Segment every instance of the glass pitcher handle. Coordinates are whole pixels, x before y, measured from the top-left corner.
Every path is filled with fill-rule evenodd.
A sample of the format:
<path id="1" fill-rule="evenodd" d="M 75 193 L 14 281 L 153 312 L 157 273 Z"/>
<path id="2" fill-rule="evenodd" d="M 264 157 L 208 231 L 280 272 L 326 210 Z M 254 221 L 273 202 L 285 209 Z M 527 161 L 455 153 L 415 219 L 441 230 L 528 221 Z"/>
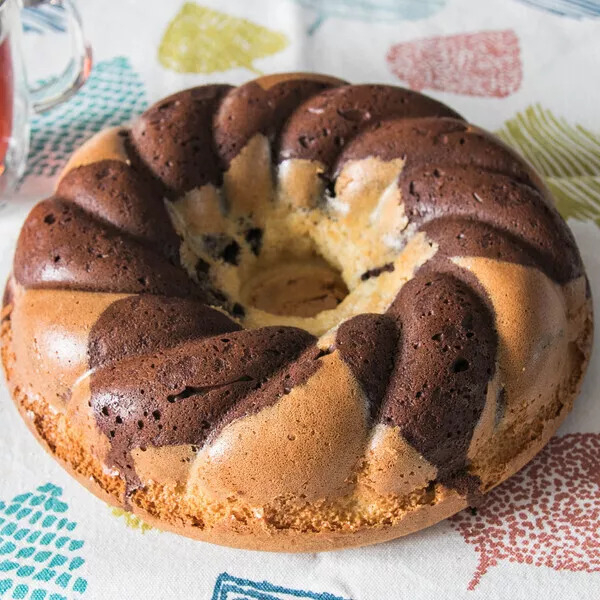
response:
<path id="1" fill-rule="evenodd" d="M 83 34 L 81 18 L 72 0 L 23 0 L 24 9 L 21 14 L 24 27 L 35 29 L 40 33 L 49 32 L 63 32 L 71 37 L 71 56 L 63 72 L 40 84 L 29 89 L 32 106 L 35 112 L 43 112 L 63 102 L 72 96 L 87 80 L 92 66 L 92 54 L 91 49 Z"/>

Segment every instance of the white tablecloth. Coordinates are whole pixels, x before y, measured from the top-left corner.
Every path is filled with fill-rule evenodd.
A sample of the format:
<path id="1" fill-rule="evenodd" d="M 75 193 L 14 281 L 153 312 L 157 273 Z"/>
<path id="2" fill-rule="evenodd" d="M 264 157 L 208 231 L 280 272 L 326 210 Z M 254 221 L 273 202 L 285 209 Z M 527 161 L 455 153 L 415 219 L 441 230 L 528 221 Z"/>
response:
<path id="1" fill-rule="evenodd" d="M 66 105 L 32 121 L 32 149 L 26 178 L 21 188 L 0 210 L 0 275 L 7 277 L 20 225 L 32 204 L 52 190 L 53 180 L 71 150 L 95 130 L 127 120 L 168 92 L 207 82 L 241 83 L 260 71 L 320 70 L 356 82 L 382 82 L 409 85 L 447 102 L 473 122 L 495 131 L 522 150 L 547 177 L 581 247 L 596 300 L 600 294 L 600 2 L 578 0 L 203 0 L 203 7 L 176 2 L 87 0 L 80 5 L 94 52 L 95 68 L 85 88 Z M 279 555 L 225 549 L 163 533 L 115 512 L 78 485 L 36 444 L 18 415 L 4 386 L 0 390 L 0 598 L 221 599 L 284 599 L 293 598 L 374 600 L 391 599 L 586 599 L 600 596 L 600 361 L 594 356 L 577 406 L 546 451 L 515 478 L 501 486 L 474 515 L 468 512 L 410 537 L 374 547 L 321 554 Z M 39 61 L 52 53 L 38 52 Z"/>

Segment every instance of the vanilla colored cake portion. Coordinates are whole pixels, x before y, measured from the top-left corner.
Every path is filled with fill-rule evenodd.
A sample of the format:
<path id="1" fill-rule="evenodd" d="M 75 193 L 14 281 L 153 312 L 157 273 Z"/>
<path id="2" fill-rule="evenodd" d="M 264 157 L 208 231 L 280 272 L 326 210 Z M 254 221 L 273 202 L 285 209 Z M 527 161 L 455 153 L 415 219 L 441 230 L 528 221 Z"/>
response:
<path id="1" fill-rule="evenodd" d="M 13 397 L 24 418 L 46 449 L 94 493 L 160 527 L 219 544 L 276 551 L 313 551 L 375 543 L 426 527 L 466 507 L 529 461 L 550 438 L 571 408 L 589 359 L 592 330 L 591 298 L 579 252 L 546 187 L 527 163 L 498 140 L 437 101 L 400 87 L 353 84 L 313 73 L 265 76 L 241 86 L 207 85 L 180 92 L 155 104 L 130 126 L 100 132 L 73 155 L 53 195 L 33 208 L 21 231 L 4 300 L 2 357 Z"/>

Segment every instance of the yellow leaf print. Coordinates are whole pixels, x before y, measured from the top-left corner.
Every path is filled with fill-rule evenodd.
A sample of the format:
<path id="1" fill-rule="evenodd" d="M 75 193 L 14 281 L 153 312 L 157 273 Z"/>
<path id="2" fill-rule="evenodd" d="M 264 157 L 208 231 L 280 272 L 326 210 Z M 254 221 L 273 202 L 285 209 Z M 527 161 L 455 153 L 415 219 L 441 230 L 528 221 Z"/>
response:
<path id="1" fill-rule="evenodd" d="M 162 39 L 158 53 L 159 62 L 165 67 L 181 73 L 211 73 L 224 71 L 237 67 L 244 67 L 256 73 L 261 72 L 253 66 L 253 61 L 279 52 L 288 45 L 288 40 L 283 34 L 270 30 L 244 19 L 238 18 L 192 3 L 185 3 L 180 11 L 170 23 Z"/>
<path id="2" fill-rule="evenodd" d="M 123 517 L 125 524 L 128 528 L 141 530 L 141 533 L 144 533 L 149 530 L 153 529 L 153 527 L 145 522 L 137 516 L 129 512 L 119 508 L 112 508 L 112 512 L 113 516 L 118 517 Z"/>

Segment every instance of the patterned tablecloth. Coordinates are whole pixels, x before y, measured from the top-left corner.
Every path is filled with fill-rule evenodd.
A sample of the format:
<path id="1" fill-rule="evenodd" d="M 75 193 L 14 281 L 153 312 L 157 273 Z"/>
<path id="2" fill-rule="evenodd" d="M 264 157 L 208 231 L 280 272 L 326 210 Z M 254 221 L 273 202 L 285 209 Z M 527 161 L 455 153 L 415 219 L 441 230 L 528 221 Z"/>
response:
<path id="1" fill-rule="evenodd" d="M 80 4 L 96 64 L 87 85 L 68 104 L 33 120 L 31 152 L 26 177 L 18 193 L 0 211 L 0 276 L 7 277 L 20 225 L 33 203 L 51 191 L 54 179 L 71 151 L 94 131 L 130 120 L 151 102 L 172 91 L 207 82 L 240 83 L 264 71 L 318 70 L 358 82 L 383 82 L 407 85 L 447 102 L 472 121 L 499 133 L 502 138 L 520 150 L 546 177 L 580 244 L 596 300 L 600 295 L 600 4 L 597 0 L 223 0 L 201 0 L 202 4 L 152 0 L 87 0 Z M 157 531 L 125 513 L 110 508 L 81 488 L 35 443 L 18 416 L 4 387 L 0 391 L 0 598 L 58 599 L 62 598 L 263 600 L 300 598 L 357 600 L 459 598 L 591 599 L 600 597 L 600 362 L 595 355 L 574 412 L 544 452 L 517 475 L 493 491 L 477 511 L 468 511 L 416 535 L 374 547 L 323 554 L 273 555 L 220 548 Z"/>

